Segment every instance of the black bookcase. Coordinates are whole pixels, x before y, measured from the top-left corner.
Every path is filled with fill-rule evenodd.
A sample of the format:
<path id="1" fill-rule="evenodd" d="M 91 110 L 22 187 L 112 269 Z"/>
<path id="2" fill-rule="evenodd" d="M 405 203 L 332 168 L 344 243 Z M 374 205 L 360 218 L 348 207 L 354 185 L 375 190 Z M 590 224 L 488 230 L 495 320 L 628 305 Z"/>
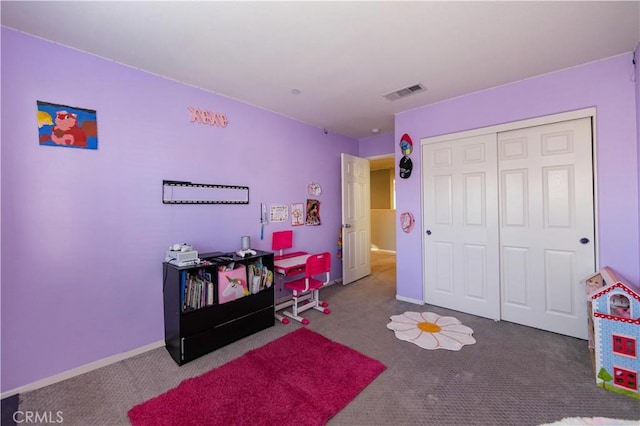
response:
<path id="1" fill-rule="evenodd" d="M 274 289 L 275 285 L 273 252 L 256 251 L 256 255 L 248 255 L 244 258 L 232 253 L 208 253 L 199 255 L 204 262 L 195 266 L 179 267 L 166 262 L 163 263 L 163 285 L 165 340 L 166 348 L 177 364 L 181 365 L 212 351 L 249 335 L 274 325 Z M 237 292 L 227 288 L 231 283 Z M 237 289 L 236 285 L 242 285 L 242 291 Z"/>

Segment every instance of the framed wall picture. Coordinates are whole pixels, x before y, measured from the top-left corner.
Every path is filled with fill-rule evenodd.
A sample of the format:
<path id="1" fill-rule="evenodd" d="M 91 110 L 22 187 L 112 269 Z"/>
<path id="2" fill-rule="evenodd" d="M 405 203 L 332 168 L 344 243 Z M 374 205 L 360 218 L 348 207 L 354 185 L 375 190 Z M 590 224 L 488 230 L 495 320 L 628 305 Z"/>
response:
<path id="1" fill-rule="evenodd" d="M 304 225 L 305 214 L 304 213 L 304 203 L 292 203 L 290 207 L 291 211 L 291 226 L 299 226 Z"/>
<path id="2" fill-rule="evenodd" d="M 270 222 L 274 223 L 279 222 L 284 222 L 288 220 L 288 206 L 285 204 L 279 204 L 275 205 L 270 205 Z"/>
<path id="3" fill-rule="evenodd" d="M 310 226 L 317 226 L 321 225 L 320 212 L 320 202 L 315 199 L 307 199 L 306 210 L 306 214 L 305 225 Z"/>
<path id="4" fill-rule="evenodd" d="M 39 145 L 87 149 L 98 149 L 97 124 L 96 110 L 75 107 L 41 101 L 37 101 L 37 119 L 39 139 Z"/>

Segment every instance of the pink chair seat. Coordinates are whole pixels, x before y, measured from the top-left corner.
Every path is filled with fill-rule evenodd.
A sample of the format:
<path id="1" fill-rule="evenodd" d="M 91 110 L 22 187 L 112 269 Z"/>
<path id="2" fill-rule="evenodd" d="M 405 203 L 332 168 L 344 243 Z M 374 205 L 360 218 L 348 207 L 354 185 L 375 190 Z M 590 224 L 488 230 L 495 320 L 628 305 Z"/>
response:
<path id="1" fill-rule="evenodd" d="M 302 292 L 310 290 L 314 290 L 318 289 L 324 285 L 323 281 L 313 278 L 309 278 L 309 290 L 306 289 L 306 283 L 304 278 L 285 283 L 285 287 L 292 290 L 296 290 Z"/>

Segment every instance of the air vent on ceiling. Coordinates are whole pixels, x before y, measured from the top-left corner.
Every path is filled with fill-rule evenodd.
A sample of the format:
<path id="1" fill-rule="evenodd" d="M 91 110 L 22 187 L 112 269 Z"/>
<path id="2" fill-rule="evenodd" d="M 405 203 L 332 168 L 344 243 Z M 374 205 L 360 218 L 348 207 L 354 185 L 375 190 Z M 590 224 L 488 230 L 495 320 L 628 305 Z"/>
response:
<path id="1" fill-rule="evenodd" d="M 425 90 L 425 89 L 420 82 L 416 84 L 412 85 L 392 92 L 382 95 L 386 100 L 393 101 Z"/>

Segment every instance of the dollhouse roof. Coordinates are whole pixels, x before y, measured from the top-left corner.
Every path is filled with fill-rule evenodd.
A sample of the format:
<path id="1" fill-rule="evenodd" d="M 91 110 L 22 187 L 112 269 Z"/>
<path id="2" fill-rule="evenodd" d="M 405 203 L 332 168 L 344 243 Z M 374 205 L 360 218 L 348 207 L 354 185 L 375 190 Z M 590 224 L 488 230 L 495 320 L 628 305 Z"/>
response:
<path id="1" fill-rule="evenodd" d="M 615 289 L 621 289 L 627 293 L 633 298 L 640 303 L 640 290 L 634 288 L 624 283 L 618 281 L 616 282 L 601 288 L 594 292 L 590 294 L 588 298 L 591 300 L 595 300 L 600 297 L 610 292 Z"/>
<path id="2" fill-rule="evenodd" d="M 630 286 L 619 281 L 616 282 L 604 287 L 593 293 L 588 297 L 592 300 L 595 300 L 615 290 L 621 290 L 626 293 L 631 297 L 632 301 L 631 303 L 640 304 L 640 291 Z M 632 324 L 640 325 L 640 315 L 636 318 L 628 318 L 609 313 L 594 311 L 593 314 L 594 318 L 617 321 Z"/>

